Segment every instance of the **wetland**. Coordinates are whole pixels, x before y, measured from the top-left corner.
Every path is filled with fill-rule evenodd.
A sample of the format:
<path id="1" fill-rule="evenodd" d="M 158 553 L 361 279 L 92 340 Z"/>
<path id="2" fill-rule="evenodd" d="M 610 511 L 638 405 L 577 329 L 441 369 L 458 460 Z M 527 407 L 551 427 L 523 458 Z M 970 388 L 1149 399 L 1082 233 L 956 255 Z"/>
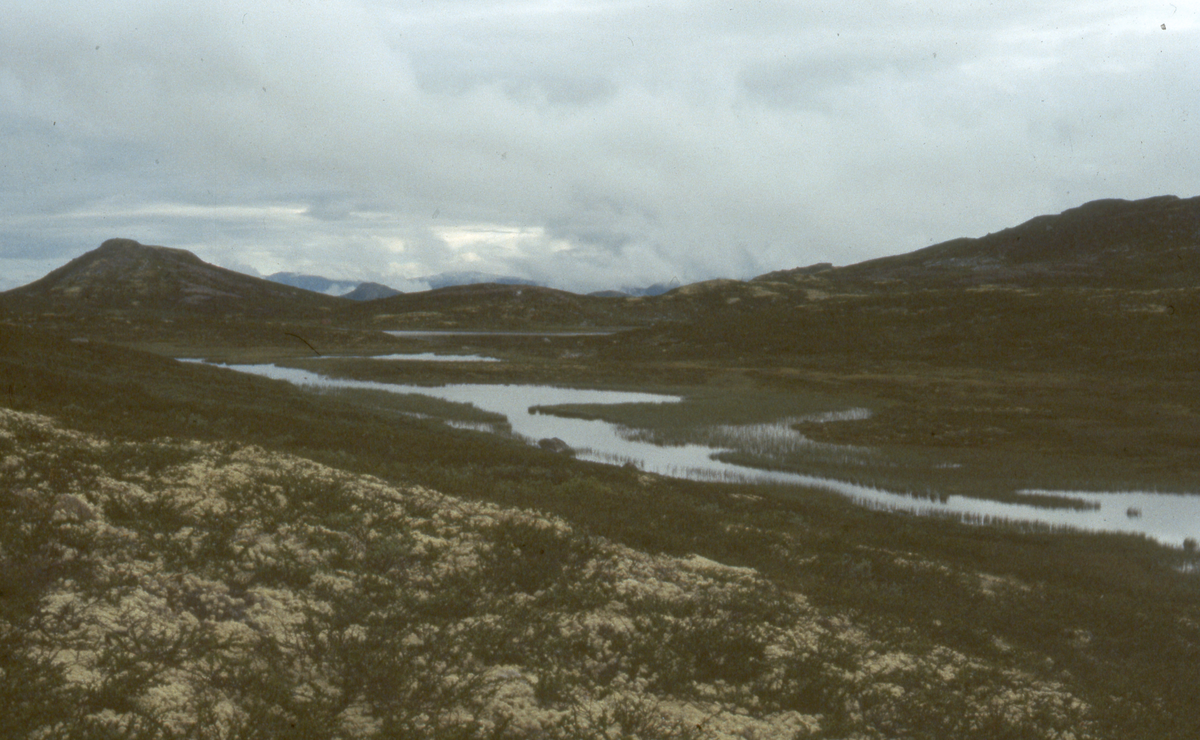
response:
<path id="1" fill-rule="evenodd" d="M 576 457 L 597 462 L 633 466 L 646 472 L 701 481 L 773 485 L 834 491 L 861 505 L 894 512 L 950 517 L 985 525 L 1001 522 L 1047 529 L 1061 528 L 1139 534 L 1179 548 L 1200 534 L 1200 495 L 1143 491 L 1079 491 L 1015 490 L 1007 501 L 951 494 L 932 489 L 891 490 L 858 482 L 794 471 L 835 461 L 838 469 L 861 480 L 870 480 L 874 468 L 898 468 L 906 463 L 872 448 L 814 442 L 796 429 L 812 424 L 866 420 L 872 415 L 868 409 L 852 408 L 739 424 L 725 420 L 697 427 L 671 427 L 673 434 L 662 434 L 663 427 L 638 428 L 604 420 L 602 407 L 620 406 L 629 415 L 651 424 L 666 406 L 684 404 L 685 397 L 641 392 L 510 384 L 407 385 L 333 377 L 301 368 L 256 364 L 225 366 L 231 370 L 289 382 L 304 387 L 422 396 L 482 411 L 491 421 L 463 421 L 462 410 L 446 419 L 452 425 L 503 434 L 533 445 L 544 439 L 561 439 Z M 929 470 L 912 469 L 907 472 L 914 483 L 928 477 Z M 962 463 L 938 462 L 931 467 L 961 471 Z M 436 355 L 430 359 L 457 360 L 451 356 Z M 729 462 L 741 459 L 758 465 Z"/>

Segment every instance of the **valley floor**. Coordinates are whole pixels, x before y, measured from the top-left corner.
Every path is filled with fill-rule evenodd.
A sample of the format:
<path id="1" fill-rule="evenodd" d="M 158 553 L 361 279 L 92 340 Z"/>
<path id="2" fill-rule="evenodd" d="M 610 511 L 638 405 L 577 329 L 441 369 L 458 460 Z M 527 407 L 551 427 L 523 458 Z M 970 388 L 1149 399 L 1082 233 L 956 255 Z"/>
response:
<path id="1" fill-rule="evenodd" d="M 902 737 L 1193 738 L 1200 730 L 1200 627 L 1194 555 L 1134 537 L 991 527 L 868 511 L 828 493 L 681 481 L 575 460 L 483 433 L 451 429 L 384 404 L 368 404 L 107 344 L 6 326 L 0 336 L 0 687 L 4 736 L 251 737 Z M 1144 461 L 1130 476 L 1193 475 L 1186 437 L 1167 401 L 1137 405 L 1174 381 L 1148 379 L 1141 389 L 1108 376 L 1080 386 L 1079 379 L 942 369 L 838 372 L 832 367 L 769 367 L 678 358 L 651 363 L 615 360 L 585 337 L 547 343 L 539 339 L 516 350 L 458 341 L 458 351 L 502 354 L 505 362 L 393 369 L 409 382 L 521 379 L 616 387 L 696 390 L 698 418 L 805 395 L 876 404 L 873 417 L 810 430 L 837 444 L 868 442 L 910 454 L 975 454 L 995 476 L 1109 474 L 1124 460 Z M 277 347 L 175 346 L 167 355 L 299 359 Z M 1024 472 L 1004 456 L 1040 450 L 1049 462 Z M 1110 422 L 1136 447 L 1114 463 Z M 398 349 L 384 340 L 342 348 L 347 354 Z M 959 432 L 918 444 L 929 427 Z"/>

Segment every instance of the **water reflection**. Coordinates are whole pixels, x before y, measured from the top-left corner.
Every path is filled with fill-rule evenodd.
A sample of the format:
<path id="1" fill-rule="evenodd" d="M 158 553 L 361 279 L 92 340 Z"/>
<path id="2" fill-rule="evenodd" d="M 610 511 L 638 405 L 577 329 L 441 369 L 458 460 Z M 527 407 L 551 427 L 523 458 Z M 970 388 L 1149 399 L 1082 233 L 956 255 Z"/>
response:
<path id="1" fill-rule="evenodd" d="M 682 397 L 647 393 L 561 388 L 547 386 L 462 384 L 431 387 L 330 378 L 304 370 L 266 365 L 229 365 L 231 369 L 311 386 L 379 390 L 408 394 L 414 393 L 474 406 L 507 416 L 513 434 L 530 442 L 556 436 L 571 446 L 582 459 L 613 464 L 633 463 L 644 471 L 689 479 L 749 483 L 772 483 L 805 486 L 838 492 L 865 506 L 924 515 L 948 515 L 982 523 L 1007 520 L 1096 531 L 1139 533 L 1174 546 L 1200 534 L 1200 496 L 1134 492 L 1079 492 L 1027 491 L 1070 496 L 1090 503 L 1090 508 L 1053 509 L 951 495 L 940 497 L 912 496 L 837 480 L 787 472 L 763 470 L 724 462 L 713 457 L 726 449 L 698 444 L 663 446 L 641 439 L 626 428 L 603 421 L 566 418 L 533 412 L 530 407 L 569 404 L 678 403 Z"/>
<path id="2" fill-rule="evenodd" d="M 440 330 L 388 330 L 383 333 L 396 337 L 405 338 L 433 338 L 458 336 L 469 337 L 485 336 L 498 337 L 569 337 L 592 336 L 605 336 L 618 333 L 618 330 L 577 331 L 559 332 L 504 331 Z"/>
<path id="3" fill-rule="evenodd" d="M 339 355 L 332 355 L 309 359 L 365 359 L 387 361 L 430 361 L 453 362 L 502 362 L 497 358 L 479 355 L 454 354 L 426 353 L 406 353 L 383 355 L 349 356 Z"/>

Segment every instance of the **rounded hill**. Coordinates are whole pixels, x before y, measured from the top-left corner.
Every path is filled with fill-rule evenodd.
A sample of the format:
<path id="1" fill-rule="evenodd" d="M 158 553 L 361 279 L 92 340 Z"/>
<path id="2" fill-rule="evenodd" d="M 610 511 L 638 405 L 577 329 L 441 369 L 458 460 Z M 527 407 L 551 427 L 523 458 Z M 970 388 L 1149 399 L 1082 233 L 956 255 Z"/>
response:
<path id="1" fill-rule="evenodd" d="M 72 313 L 112 310 L 176 313 L 216 312 L 266 316 L 279 315 L 303 315 L 343 304 L 342 300 L 271 282 L 212 265 L 186 250 L 141 244 L 131 239 L 111 239 L 36 281 L 5 293 L 6 301 L 50 311 Z"/>

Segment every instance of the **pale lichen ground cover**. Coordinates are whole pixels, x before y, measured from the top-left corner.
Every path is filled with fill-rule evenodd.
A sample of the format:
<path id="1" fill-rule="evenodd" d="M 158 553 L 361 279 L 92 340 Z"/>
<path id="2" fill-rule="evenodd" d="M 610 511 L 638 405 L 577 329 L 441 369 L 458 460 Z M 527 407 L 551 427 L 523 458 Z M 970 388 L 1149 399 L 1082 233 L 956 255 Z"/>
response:
<path id="1" fill-rule="evenodd" d="M 168 440 L 136 445 L 74 432 L 45 417 L 0 409 L 1 610 L 0 615 L 0 733 L 7 737 L 405 737 L 505 738 L 1086 737 L 1090 709 L 1062 687 L 934 645 L 919 653 L 891 649 L 846 615 L 822 613 L 798 594 L 783 592 L 751 569 L 730 567 L 701 557 L 653 556 L 580 533 L 560 518 L 459 500 L 423 488 L 405 487 L 251 446 Z"/>

